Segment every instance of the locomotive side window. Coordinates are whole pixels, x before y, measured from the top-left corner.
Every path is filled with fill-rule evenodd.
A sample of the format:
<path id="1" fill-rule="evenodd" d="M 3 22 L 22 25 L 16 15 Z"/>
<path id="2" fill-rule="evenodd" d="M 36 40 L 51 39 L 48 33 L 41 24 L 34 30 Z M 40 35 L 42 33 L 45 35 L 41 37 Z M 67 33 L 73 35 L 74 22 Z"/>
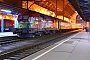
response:
<path id="1" fill-rule="evenodd" d="M 19 16 L 18 19 L 22 19 L 22 16 Z"/>
<path id="2" fill-rule="evenodd" d="M 23 16 L 23 19 L 28 19 L 28 16 Z"/>
<path id="3" fill-rule="evenodd" d="M 23 22 L 28 22 L 28 20 L 29 16 L 23 16 L 23 20 L 22 18 Z"/>
<path id="4" fill-rule="evenodd" d="M 34 22 L 36 18 L 37 17 L 29 17 L 29 20 L 30 26 L 28 27 L 33 28 L 34 28 Z"/>
<path id="5" fill-rule="evenodd" d="M 19 22 L 28 22 L 28 20 L 29 16 L 19 16 L 18 19 Z"/>
<path id="6" fill-rule="evenodd" d="M 22 20 L 22 16 L 18 16 L 18 21 L 21 21 Z"/>

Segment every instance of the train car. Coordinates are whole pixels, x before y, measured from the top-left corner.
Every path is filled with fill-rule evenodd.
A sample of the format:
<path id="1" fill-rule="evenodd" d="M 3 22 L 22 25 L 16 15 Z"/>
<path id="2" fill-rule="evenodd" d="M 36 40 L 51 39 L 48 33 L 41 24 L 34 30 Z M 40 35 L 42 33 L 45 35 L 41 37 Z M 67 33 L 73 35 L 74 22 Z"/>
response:
<path id="1" fill-rule="evenodd" d="M 14 28 L 14 21 L 12 20 L 4 19 L 4 30 L 5 32 L 9 32 L 13 30 L 12 29 Z M 1 19 L 0 21 L 0 32 L 1 30 Z"/>
<path id="2" fill-rule="evenodd" d="M 54 33 L 58 30 L 57 27 L 54 26 L 55 24 L 54 20 L 50 19 L 52 18 L 47 16 L 34 12 L 23 12 L 18 14 L 18 20 L 17 18 L 18 22 L 18 27 L 13 30 L 13 33 L 15 33 L 19 36 L 17 37 L 35 37 L 37 35 L 42 36 L 40 35 L 46 34 L 50 34 Z"/>

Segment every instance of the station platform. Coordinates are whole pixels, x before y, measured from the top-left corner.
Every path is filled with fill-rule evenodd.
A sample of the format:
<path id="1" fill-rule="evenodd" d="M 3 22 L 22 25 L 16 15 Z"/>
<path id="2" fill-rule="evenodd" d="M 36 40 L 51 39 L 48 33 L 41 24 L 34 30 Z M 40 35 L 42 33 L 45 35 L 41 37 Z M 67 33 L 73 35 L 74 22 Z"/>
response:
<path id="1" fill-rule="evenodd" d="M 13 32 L 2 32 L 4 33 L 0 33 L 0 37 L 11 36 L 16 36 L 18 34 L 13 34 Z"/>
<path id="2" fill-rule="evenodd" d="M 63 40 L 56 43 L 51 46 L 48 47 L 38 52 L 27 57 L 22 59 L 23 60 L 90 60 L 90 33 L 88 32 L 80 32 L 78 33 L 73 35 L 65 39 L 63 39 Z"/>

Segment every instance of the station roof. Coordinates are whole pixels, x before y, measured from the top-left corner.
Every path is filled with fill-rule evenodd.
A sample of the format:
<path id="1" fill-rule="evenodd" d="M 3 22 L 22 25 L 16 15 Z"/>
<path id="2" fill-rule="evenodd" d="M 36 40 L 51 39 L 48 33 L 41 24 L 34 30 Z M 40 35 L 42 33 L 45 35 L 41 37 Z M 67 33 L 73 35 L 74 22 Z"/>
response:
<path id="1" fill-rule="evenodd" d="M 12 11 L 11 14 L 18 14 L 20 12 L 25 11 L 29 11 L 26 9 L 24 9 L 20 7 L 18 7 L 15 5 L 3 2 L 0 2 L 0 9 L 0 13 L 2 13 L 4 12 L 1 12 L 1 9 L 9 10 Z"/>
<path id="2" fill-rule="evenodd" d="M 32 1 L 34 1 L 34 3 L 47 9 L 56 13 L 56 15 L 63 15 L 68 18 L 70 18 L 73 13 L 74 15 L 75 11 L 75 10 L 68 0 L 33 0 Z M 28 0 L 29 1 L 31 1 L 32 0 Z M 26 0 L 24 0 L 24 1 L 25 1 Z M 64 4 L 64 5 L 63 6 L 63 4 Z"/>
<path id="3" fill-rule="evenodd" d="M 34 1 L 34 3 L 47 9 L 52 11 L 56 13 L 56 15 L 63 15 L 68 18 L 70 18 L 73 13 L 75 13 L 75 10 L 68 0 L 26 0 L 27 1 Z M 14 13 L 22 11 L 24 11 L 26 10 L 19 7 L 14 6 L 16 5 L 6 3 L 4 2 L 0 2 L 0 9 L 4 9 L 3 8 L 5 9 L 9 9 L 14 10 L 12 12 Z M 25 0 L 21 0 L 24 1 L 25 1 Z M 63 4 L 64 4 L 64 5 L 63 6 Z M 2 7 L 2 6 L 3 6 L 4 7 Z"/>
<path id="4" fill-rule="evenodd" d="M 24 12 L 31 11 L 20 7 L 18 7 L 15 5 L 4 2 L 0 2 L 0 10 L 3 9 L 9 10 L 13 12 L 10 14 L 18 14 L 20 12 Z M 66 22 L 67 21 L 62 21 L 62 22 Z M 2 12 L 0 11 L 0 13 L 4 13 Z M 35 12 L 34 10 L 33 12 Z M 3 6 L 3 7 L 2 8 L 2 6 Z M 41 14 L 41 13 L 40 12 L 40 14 Z M 42 15 L 43 15 L 43 14 L 42 13 Z M 52 16 L 52 18 L 53 18 L 53 17 Z M 67 23 L 68 23 L 69 22 L 67 22 Z"/>
<path id="5" fill-rule="evenodd" d="M 85 21 L 89 21 L 90 23 L 90 0 L 69 0 L 70 2 L 74 7 L 80 15 Z"/>
<path id="6" fill-rule="evenodd" d="M 90 21 L 90 1 L 88 0 L 25 0 L 28 1 L 34 1 L 34 3 L 48 9 L 49 10 L 53 11 L 58 15 L 63 15 L 68 18 L 70 18 L 73 13 L 75 13 L 75 10 L 77 10 L 77 11 L 82 18 L 86 21 Z M 3 2 L 0 2 L 0 9 L 4 9 L 11 10 L 13 15 L 14 14 L 15 14 L 19 12 L 26 11 L 28 10 L 26 9 L 24 9 L 20 7 L 18 7 L 15 5 Z M 24 0 L 23 0 L 21 1 L 26 1 Z M 63 5 L 64 3 L 64 7 Z M 72 7 L 72 5 L 73 5 L 73 6 Z M 3 7 L 2 8 L 2 6 L 3 6 Z M 57 8 L 57 9 L 56 10 L 56 8 Z M 74 8 L 75 8 L 75 9 L 74 10 Z"/>

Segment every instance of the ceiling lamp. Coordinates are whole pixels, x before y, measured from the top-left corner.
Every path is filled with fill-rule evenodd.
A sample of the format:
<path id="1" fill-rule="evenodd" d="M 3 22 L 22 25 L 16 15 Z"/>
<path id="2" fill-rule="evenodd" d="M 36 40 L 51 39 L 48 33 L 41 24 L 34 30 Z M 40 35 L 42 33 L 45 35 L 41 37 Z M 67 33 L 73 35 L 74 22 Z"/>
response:
<path id="1" fill-rule="evenodd" d="M 8 10 L 1 9 L 0 11 L 4 13 L 12 13 L 10 12 L 12 11 Z"/>

